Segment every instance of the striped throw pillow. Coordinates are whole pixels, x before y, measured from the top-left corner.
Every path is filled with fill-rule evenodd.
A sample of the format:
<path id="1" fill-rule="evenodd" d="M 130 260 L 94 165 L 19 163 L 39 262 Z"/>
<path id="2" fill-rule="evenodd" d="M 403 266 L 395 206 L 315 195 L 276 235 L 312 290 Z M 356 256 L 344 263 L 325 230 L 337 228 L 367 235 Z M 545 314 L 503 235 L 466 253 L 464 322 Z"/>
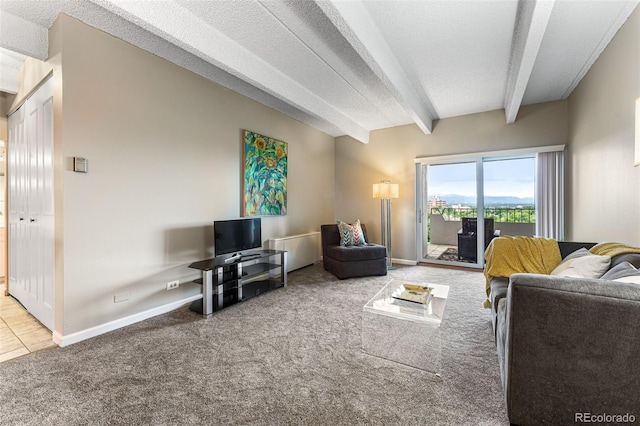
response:
<path id="1" fill-rule="evenodd" d="M 338 226 L 340 233 L 340 246 L 357 246 L 366 244 L 365 238 L 361 227 L 359 219 L 352 224 L 349 224 L 345 222 L 341 221 L 337 221 Z"/>

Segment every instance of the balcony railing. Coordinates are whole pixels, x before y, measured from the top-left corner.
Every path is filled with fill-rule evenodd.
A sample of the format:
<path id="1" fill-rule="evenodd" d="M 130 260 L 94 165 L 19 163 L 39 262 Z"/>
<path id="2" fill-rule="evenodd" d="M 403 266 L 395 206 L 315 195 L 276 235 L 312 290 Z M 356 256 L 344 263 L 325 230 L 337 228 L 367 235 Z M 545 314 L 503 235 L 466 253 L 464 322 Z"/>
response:
<path id="1" fill-rule="evenodd" d="M 536 223 L 535 207 L 531 206 L 526 206 L 522 207 L 484 207 L 484 218 L 493 218 L 496 223 Z M 442 215 L 445 221 L 459 221 L 463 217 L 477 217 L 477 208 L 464 206 L 458 207 L 446 206 L 448 207 L 434 207 L 430 208 L 430 214 L 435 214 Z"/>

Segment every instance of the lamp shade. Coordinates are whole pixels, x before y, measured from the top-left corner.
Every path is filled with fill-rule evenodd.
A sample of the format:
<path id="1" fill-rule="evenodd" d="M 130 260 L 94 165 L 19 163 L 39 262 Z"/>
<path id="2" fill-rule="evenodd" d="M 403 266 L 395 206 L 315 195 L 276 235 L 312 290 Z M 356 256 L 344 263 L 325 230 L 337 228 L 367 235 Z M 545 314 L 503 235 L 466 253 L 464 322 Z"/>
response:
<path id="1" fill-rule="evenodd" d="M 635 158 L 634 162 L 635 166 L 640 166 L 640 96 L 636 100 L 635 128 Z"/>
<path id="2" fill-rule="evenodd" d="M 398 184 L 393 184 L 388 181 L 384 181 L 380 183 L 373 184 L 373 198 L 386 199 L 399 198 L 399 189 Z"/>

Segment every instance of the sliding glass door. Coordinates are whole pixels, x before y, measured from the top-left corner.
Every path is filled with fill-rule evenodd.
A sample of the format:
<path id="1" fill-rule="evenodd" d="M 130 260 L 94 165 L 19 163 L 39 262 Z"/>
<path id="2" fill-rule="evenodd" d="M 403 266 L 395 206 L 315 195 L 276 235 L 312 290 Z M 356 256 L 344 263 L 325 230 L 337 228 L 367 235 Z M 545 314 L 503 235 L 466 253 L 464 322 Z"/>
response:
<path id="1" fill-rule="evenodd" d="M 486 219 L 485 246 L 487 246 L 492 238 L 502 235 L 515 236 L 532 236 L 536 234 L 535 183 L 535 156 L 507 159 L 484 159 L 483 164 L 484 187 L 483 189 L 484 215 Z"/>
<path id="2" fill-rule="evenodd" d="M 424 185 L 422 233 L 422 259 L 439 263 L 454 263 L 477 264 L 478 257 L 474 235 L 477 239 L 478 195 L 478 165 L 477 160 L 457 163 L 431 164 L 424 166 Z"/>
<path id="3" fill-rule="evenodd" d="M 445 158 L 417 164 L 417 197 L 418 261 L 474 267 L 483 267 L 485 249 L 496 236 L 536 235 L 535 183 L 536 169 L 536 153 L 530 153 L 525 155 L 497 156 L 481 156 L 457 161 Z"/>

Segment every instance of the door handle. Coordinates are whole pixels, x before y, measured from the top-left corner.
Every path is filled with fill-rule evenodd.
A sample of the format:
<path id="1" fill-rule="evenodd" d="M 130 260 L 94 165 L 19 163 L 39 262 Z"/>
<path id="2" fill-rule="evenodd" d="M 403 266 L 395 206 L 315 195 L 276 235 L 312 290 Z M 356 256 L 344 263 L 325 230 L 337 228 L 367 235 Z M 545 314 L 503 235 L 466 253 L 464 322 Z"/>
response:
<path id="1" fill-rule="evenodd" d="M 32 222 L 32 223 L 36 221 L 36 219 L 30 218 L 30 222 Z"/>
<path id="2" fill-rule="evenodd" d="M 19 221 L 23 221 L 25 219 L 21 217 L 20 216 Z"/>

